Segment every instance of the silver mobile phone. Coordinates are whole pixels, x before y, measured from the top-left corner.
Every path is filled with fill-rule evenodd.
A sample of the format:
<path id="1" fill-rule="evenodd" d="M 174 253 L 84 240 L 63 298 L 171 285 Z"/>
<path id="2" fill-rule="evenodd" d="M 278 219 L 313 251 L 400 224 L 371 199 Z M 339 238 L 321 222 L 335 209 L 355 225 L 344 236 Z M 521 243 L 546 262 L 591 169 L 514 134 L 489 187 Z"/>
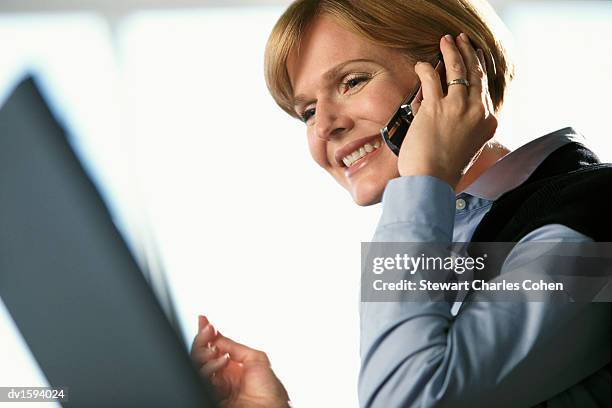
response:
<path id="1" fill-rule="evenodd" d="M 394 154 L 399 155 L 401 145 L 416 114 L 414 103 L 422 101 L 422 90 L 420 81 L 418 81 L 417 86 L 401 103 L 387 123 L 387 125 L 380 130 L 383 139 L 386 145 L 392 150 Z M 446 79 L 444 63 L 440 55 L 435 68 L 440 76 L 444 91 L 446 94 Z"/>

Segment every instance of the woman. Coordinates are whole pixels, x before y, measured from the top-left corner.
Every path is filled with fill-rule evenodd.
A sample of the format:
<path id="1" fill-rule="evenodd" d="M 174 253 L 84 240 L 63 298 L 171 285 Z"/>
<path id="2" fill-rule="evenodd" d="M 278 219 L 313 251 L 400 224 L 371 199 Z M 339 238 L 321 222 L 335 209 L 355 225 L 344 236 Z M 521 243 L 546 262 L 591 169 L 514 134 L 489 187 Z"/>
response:
<path id="1" fill-rule="evenodd" d="M 471 241 L 476 231 L 480 240 L 588 242 L 600 237 L 600 230 L 565 213 L 546 218 L 552 210 L 536 212 L 539 224 L 523 223 L 520 231 L 510 235 L 512 223 L 490 226 L 513 217 L 520 206 L 507 213 L 508 199 L 538 184 L 531 181 L 570 173 L 571 167 L 555 165 L 560 161 L 569 163 L 577 154 L 595 164 L 595 157 L 575 143 L 579 136 L 567 128 L 538 139 L 512 152 L 495 140 L 499 112 L 514 69 L 494 29 L 496 18 L 488 5 L 467 0 L 396 1 L 300 0 L 293 3 L 275 25 L 266 49 L 266 80 L 272 95 L 282 109 L 305 122 L 311 156 L 347 190 L 358 205 L 383 204 L 383 214 L 372 241 L 433 242 Z M 610 307 L 595 303 L 580 304 L 540 302 L 466 304 L 458 311 L 446 302 L 361 303 L 361 368 L 359 386 L 361 407 L 464 406 L 522 406 L 581 407 L 609 406 L 610 377 L 604 366 L 610 362 Z M 200 329 L 191 352 L 203 375 L 211 378 L 227 406 L 254 407 L 288 407 L 288 394 L 274 375 L 265 354 L 239 344 L 216 332 L 204 317 L 200 317 Z M 422 83 L 422 101 L 415 106 L 419 109 L 397 156 L 380 141 L 379 133 L 404 97 L 419 87 Z M 501 273 L 511 273 L 522 253 L 516 252 L 504 262 Z M 441 53 L 445 65 L 446 85 L 432 65 Z"/>

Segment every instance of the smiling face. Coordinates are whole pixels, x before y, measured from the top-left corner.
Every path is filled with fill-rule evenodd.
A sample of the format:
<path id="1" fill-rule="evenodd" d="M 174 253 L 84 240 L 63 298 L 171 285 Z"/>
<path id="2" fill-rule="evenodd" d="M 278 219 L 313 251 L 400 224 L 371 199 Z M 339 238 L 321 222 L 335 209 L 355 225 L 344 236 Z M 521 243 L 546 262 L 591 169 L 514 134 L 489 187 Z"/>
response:
<path id="1" fill-rule="evenodd" d="M 397 168 L 397 158 L 384 144 L 379 133 L 404 97 L 414 89 L 418 79 L 412 65 L 399 51 L 376 45 L 341 26 L 331 16 L 323 15 L 316 18 L 310 26 L 300 45 L 299 55 L 294 52 L 288 60 L 287 67 L 294 92 L 296 113 L 306 121 L 309 149 L 314 160 L 348 190 L 355 202 L 360 205 L 370 205 L 380 201 L 388 180 L 399 176 Z"/>

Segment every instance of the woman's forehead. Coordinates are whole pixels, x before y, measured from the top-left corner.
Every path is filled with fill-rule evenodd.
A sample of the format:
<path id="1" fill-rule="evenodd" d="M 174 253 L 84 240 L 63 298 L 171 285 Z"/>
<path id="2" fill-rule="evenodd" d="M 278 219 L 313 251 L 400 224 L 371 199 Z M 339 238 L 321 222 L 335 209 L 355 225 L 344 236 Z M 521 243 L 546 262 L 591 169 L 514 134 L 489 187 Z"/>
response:
<path id="1" fill-rule="evenodd" d="M 398 52 L 375 44 L 361 36 L 349 30 L 338 23 L 336 19 L 330 16 L 324 15 L 316 18 L 311 24 L 304 34 L 299 45 L 295 51 L 291 52 L 287 61 L 287 71 L 294 91 L 304 83 L 313 81 L 318 82 L 328 79 L 338 65 L 355 60 L 367 60 L 381 64 L 390 64 Z"/>

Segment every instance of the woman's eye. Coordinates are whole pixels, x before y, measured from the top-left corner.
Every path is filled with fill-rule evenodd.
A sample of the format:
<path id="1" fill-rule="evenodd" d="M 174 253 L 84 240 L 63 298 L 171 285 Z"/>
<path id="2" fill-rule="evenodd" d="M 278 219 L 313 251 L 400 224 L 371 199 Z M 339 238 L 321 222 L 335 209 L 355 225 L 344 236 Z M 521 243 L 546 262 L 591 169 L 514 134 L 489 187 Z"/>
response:
<path id="1" fill-rule="evenodd" d="M 313 108 L 311 108 L 306 110 L 302 113 L 301 117 L 303 121 L 303 122 L 307 123 L 310 118 L 315 115 L 315 109 Z"/>
<path id="2" fill-rule="evenodd" d="M 358 76 L 354 76 L 350 77 L 343 82 L 343 91 L 346 92 L 351 90 L 361 85 L 365 82 L 370 79 L 370 75 L 356 75 Z"/>

